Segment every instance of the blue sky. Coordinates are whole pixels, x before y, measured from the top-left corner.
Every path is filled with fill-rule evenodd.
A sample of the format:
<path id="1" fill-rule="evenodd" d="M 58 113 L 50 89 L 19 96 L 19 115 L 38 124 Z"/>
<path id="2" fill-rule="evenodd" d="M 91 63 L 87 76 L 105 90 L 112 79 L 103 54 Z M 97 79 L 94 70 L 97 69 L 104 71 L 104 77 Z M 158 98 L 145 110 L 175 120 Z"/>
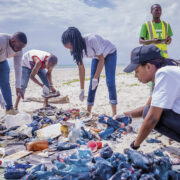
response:
<path id="1" fill-rule="evenodd" d="M 61 35 L 66 28 L 70 26 L 74 26 L 78 27 L 82 34 L 86 34 L 91 33 L 98 34 L 111 41 L 116 45 L 118 52 L 118 64 L 128 64 L 131 50 L 140 44 L 138 43 L 141 26 L 144 22 L 151 19 L 150 8 L 152 4 L 157 3 L 161 5 L 163 10 L 162 19 L 168 21 L 170 24 L 174 34 L 172 44 L 168 47 L 169 53 L 169 57 L 177 59 L 180 59 L 179 46 L 180 45 L 179 41 L 180 37 L 179 33 L 180 25 L 180 2 L 176 0 L 150 0 L 103 0 L 24 0 L 26 1 L 18 0 L 0 0 L 0 32 L 5 33 L 13 33 L 17 31 L 22 31 L 26 33 L 28 37 L 28 44 L 24 51 L 31 49 L 39 49 L 51 52 L 58 56 L 59 62 L 60 65 L 73 64 L 72 58 L 68 50 L 64 48 L 61 42 Z M 88 59 L 85 59 L 85 64 L 90 64 L 92 60 Z"/>

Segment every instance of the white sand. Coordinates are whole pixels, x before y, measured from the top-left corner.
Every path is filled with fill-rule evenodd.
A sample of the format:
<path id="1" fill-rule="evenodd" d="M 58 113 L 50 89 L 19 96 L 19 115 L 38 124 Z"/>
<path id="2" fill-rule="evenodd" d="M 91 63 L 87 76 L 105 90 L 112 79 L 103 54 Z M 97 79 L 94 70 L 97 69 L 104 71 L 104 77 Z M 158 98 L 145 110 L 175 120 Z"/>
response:
<path id="1" fill-rule="evenodd" d="M 122 66 L 117 68 L 116 82 L 118 99 L 117 112 L 128 111 L 145 104 L 150 94 L 149 87 L 141 83 L 140 84 L 136 78 L 135 80 L 134 74 L 125 74 L 122 70 Z M 70 99 L 70 103 L 66 104 L 62 104 L 56 105 L 59 109 L 61 107 L 64 109 L 74 108 L 78 108 L 82 110 L 86 110 L 86 100 L 83 102 L 79 101 L 80 84 L 79 81 L 70 83 L 68 84 L 64 84 L 79 78 L 78 73 L 78 68 L 65 68 L 63 69 L 56 69 L 53 73 L 53 82 L 55 86 L 60 92 L 62 96 L 68 95 Z M 103 70 L 99 86 L 96 95 L 95 106 L 94 104 L 93 111 L 95 113 L 102 114 L 111 115 L 111 108 L 109 104 L 109 97 L 104 74 Z M 113 142 L 111 145 L 115 151 L 122 152 L 124 148 L 128 148 L 130 144 L 138 134 L 132 133 L 130 134 L 124 135 L 121 139 L 116 142 Z M 162 144 L 149 144 L 144 141 L 142 145 L 140 150 L 147 152 L 151 152 L 155 149 L 166 146 L 169 146 L 169 139 L 162 135 L 159 139 L 162 141 Z M 25 97 L 41 97 L 42 91 L 40 87 L 35 84 L 30 80 L 26 92 Z M 41 103 L 31 102 L 21 102 L 19 107 L 19 111 L 23 112 L 24 111 L 32 111 L 43 106 Z M 15 94 L 14 81 L 14 72 L 11 72 L 11 83 L 13 98 L 14 103 L 16 98 Z M 174 149 L 176 154 L 178 150 L 180 155 L 180 144 L 172 141 L 171 148 L 171 153 Z M 87 97 L 89 85 L 89 80 L 85 80 L 85 94 Z M 141 117 L 137 119 L 133 119 L 133 125 L 136 125 L 143 121 Z M 86 67 L 86 78 L 90 78 L 90 69 Z M 148 136 L 150 137 L 154 137 L 158 135 L 158 133 Z M 0 114 L 2 115 L 4 113 L 0 108 Z"/>

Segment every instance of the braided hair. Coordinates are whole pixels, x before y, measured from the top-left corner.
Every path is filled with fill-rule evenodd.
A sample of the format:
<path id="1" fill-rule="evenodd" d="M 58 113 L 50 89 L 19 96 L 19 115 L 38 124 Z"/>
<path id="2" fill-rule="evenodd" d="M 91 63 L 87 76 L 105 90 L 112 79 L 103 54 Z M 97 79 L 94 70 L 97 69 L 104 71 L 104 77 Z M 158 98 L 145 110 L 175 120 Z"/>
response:
<path id="1" fill-rule="evenodd" d="M 84 49 L 86 56 L 87 54 L 87 53 L 85 41 L 82 36 L 79 30 L 75 27 L 69 27 L 62 35 L 61 40 L 64 46 L 65 45 L 68 43 L 71 43 L 72 45 L 73 49 L 71 53 L 71 54 L 73 57 L 74 61 L 78 64 L 82 64 L 83 55 L 83 51 Z"/>

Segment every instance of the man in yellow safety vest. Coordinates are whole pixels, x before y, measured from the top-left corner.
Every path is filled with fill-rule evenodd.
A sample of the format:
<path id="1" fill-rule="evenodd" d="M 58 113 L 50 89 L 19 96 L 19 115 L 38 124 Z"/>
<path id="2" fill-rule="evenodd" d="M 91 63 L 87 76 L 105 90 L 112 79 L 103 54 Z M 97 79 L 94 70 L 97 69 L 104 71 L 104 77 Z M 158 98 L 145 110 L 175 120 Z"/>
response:
<path id="1" fill-rule="evenodd" d="M 151 6 L 151 13 L 153 18 L 152 21 L 148 21 L 143 24 L 141 30 L 139 42 L 144 45 L 153 44 L 158 47 L 161 51 L 161 55 L 166 58 L 168 58 L 167 47 L 167 45 L 171 43 L 172 40 L 171 37 L 173 34 L 170 26 L 167 22 L 160 20 L 160 19 L 162 12 L 161 6 L 159 4 L 155 4 Z"/>

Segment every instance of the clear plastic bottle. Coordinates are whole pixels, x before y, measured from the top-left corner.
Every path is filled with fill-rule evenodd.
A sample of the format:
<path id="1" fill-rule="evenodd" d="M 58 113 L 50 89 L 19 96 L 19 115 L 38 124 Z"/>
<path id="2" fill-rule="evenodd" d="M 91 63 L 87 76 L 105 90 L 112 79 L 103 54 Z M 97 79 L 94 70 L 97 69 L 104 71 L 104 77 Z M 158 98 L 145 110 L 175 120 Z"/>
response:
<path id="1" fill-rule="evenodd" d="M 76 121 L 75 126 L 69 134 L 68 139 L 69 137 L 69 142 L 76 143 L 78 139 L 79 141 L 81 134 L 81 128 L 82 124 L 79 120 L 79 122 L 77 122 Z"/>

